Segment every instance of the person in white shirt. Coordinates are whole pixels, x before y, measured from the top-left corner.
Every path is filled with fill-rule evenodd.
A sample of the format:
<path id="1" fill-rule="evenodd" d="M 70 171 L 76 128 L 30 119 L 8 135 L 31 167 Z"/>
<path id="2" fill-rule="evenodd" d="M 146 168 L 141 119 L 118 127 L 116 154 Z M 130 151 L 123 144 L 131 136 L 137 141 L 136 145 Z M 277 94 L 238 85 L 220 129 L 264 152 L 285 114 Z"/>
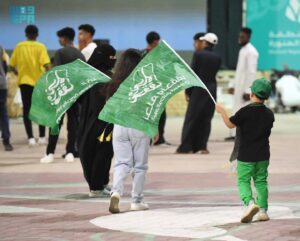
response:
<path id="1" fill-rule="evenodd" d="M 96 43 L 93 42 L 93 37 L 95 33 L 95 29 L 92 25 L 88 24 L 82 24 L 84 25 L 80 25 L 78 29 L 79 29 L 78 41 L 79 43 L 79 48 L 87 61 L 89 60 L 94 50 L 97 46 Z"/>
<path id="2" fill-rule="evenodd" d="M 250 28 L 242 28 L 240 32 L 239 39 L 239 44 L 241 48 L 239 52 L 236 70 L 236 74 L 234 79 L 230 82 L 229 87 L 229 93 L 234 95 L 233 108 L 233 115 L 238 110 L 248 104 L 250 100 L 250 94 L 251 92 L 250 87 L 256 78 L 258 59 L 259 55 L 256 49 L 250 42 L 252 31 Z M 234 140 L 233 133 L 230 134 L 232 135 L 224 140 Z"/>
<path id="3" fill-rule="evenodd" d="M 276 87 L 277 92 L 280 94 L 281 100 L 284 106 L 289 107 L 300 107 L 300 82 L 298 78 L 292 75 L 285 75 L 278 79 L 278 80 L 275 85 Z"/>

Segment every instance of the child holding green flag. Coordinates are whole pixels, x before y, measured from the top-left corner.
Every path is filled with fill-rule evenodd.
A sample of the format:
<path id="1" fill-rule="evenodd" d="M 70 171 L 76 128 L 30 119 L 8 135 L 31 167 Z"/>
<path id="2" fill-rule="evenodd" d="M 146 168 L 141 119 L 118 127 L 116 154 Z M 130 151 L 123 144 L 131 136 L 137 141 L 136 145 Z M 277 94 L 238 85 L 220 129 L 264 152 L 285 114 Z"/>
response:
<path id="1" fill-rule="evenodd" d="M 113 186 L 112 186 L 109 210 L 112 213 L 120 213 L 120 200 L 124 190 L 125 181 L 130 174 L 132 174 L 133 179 L 131 211 L 141 211 L 149 209 L 149 206 L 143 200 L 143 193 L 146 175 L 148 168 L 148 158 L 150 143 L 150 137 L 145 133 L 139 130 L 133 128 L 129 128 L 115 124 L 113 134 L 113 145 L 115 161 L 114 168 Z M 133 49 L 127 49 L 122 55 L 112 78 L 112 81 L 108 87 L 108 97 L 112 96 L 117 90 L 122 83 L 130 74 L 138 64 L 142 57 L 140 51 Z M 158 140 L 158 135 L 155 139 Z"/>
<path id="2" fill-rule="evenodd" d="M 218 104 L 216 106 L 216 111 L 220 113 L 227 127 L 231 129 L 239 126 L 241 134 L 240 147 L 238 153 L 238 161 L 237 172 L 238 186 L 240 197 L 246 207 L 245 211 L 241 219 L 242 224 L 251 222 L 254 216 L 258 213 L 257 220 L 260 221 L 268 221 L 269 217 L 267 213 L 268 205 L 268 184 L 267 180 L 270 155 L 269 137 L 273 126 L 274 118 L 274 114 L 264 105 L 264 101 L 269 98 L 271 91 L 271 85 L 266 79 L 262 78 L 254 81 L 251 87 L 251 93 L 250 98 L 252 103 L 242 108 L 233 116 L 229 118 L 224 108 Z M 253 179 L 257 194 L 256 203 L 253 197 L 251 187 L 251 179 Z"/>

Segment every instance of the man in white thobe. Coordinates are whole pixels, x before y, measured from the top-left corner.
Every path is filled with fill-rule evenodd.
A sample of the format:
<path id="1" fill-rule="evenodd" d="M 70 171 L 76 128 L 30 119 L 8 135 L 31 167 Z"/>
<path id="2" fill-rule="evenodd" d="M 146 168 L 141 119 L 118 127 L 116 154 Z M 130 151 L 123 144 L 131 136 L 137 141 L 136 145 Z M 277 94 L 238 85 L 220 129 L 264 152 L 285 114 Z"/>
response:
<path id="1" fill-rule="evenodd" d="M 250 42 L 251 35 L 252 31 L 250 28 L 242 28 L 240 32 L 239 39 L 239 44 L 241 47 L 238 58 L 236 73 L 234 80 L 230 82 L 229 87 L 229 93 L 234 95 L 233 108 L 233 114 L 243 107 L 250 103 L 250 87 L 256 78 L 258 59 L 259 55 L 256 49 Z M 232 132 L 230 136 L 224 140 L 235 140 Z"/>

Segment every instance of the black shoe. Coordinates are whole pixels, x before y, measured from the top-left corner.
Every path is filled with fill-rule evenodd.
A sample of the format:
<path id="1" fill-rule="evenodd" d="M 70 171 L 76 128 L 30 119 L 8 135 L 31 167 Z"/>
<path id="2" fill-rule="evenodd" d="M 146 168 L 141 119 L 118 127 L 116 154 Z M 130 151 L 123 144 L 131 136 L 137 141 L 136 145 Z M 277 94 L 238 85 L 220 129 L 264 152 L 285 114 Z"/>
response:
<path id="1" fill-rule="evenodd" d="M 175 154 L 192 154 L 195 152 L 191 151 L 182 151 L 176 150 Z"/>
<path id="2" fill-rule="evenodd" d="M 163 140 L 158 140 L 158 141 L 154 143 L 154 146 L 160 145 L 166 142 Z"/>
<path id="3" fill-rule="evenodd" d="M 79 158 L 79 152 L 77 151 L 76 150 L 74 154 L 73 152 L 74 158 Z"/>
<path id="4" fill-rule="evenodd" d="M 234 141 L 235 139 L 235 137 L 232 136 L 224 138 L 224 141 Z"/>
<path id="5" fill-rule="evenodd" d="M 4 144 L 4 147 L 5 151 L 13 151 L 13 147 L 9 142 L 8 144 Z"/>
<path id="6" fill-rule="evenodd" d="M 155 146 L 162 145 L 171 146 L 171 143 L 168 142 L 164 140 L 159 140 L 155 143 L 154 144 Z"/>

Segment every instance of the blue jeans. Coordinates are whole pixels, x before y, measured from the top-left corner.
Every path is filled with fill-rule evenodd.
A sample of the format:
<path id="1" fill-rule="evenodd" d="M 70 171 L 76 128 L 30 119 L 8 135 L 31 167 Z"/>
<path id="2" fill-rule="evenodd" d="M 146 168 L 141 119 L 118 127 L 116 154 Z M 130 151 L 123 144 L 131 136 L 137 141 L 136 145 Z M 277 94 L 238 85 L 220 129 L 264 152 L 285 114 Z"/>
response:
<path id="1" fill-rule="evenodd" d="M 3 143 L 4 145 L 9 144 L 10 135 L 9 126 L 9 120 L 7 110 L 7 89 L 0 89 L 0 123 L 1 135 Z"/>

